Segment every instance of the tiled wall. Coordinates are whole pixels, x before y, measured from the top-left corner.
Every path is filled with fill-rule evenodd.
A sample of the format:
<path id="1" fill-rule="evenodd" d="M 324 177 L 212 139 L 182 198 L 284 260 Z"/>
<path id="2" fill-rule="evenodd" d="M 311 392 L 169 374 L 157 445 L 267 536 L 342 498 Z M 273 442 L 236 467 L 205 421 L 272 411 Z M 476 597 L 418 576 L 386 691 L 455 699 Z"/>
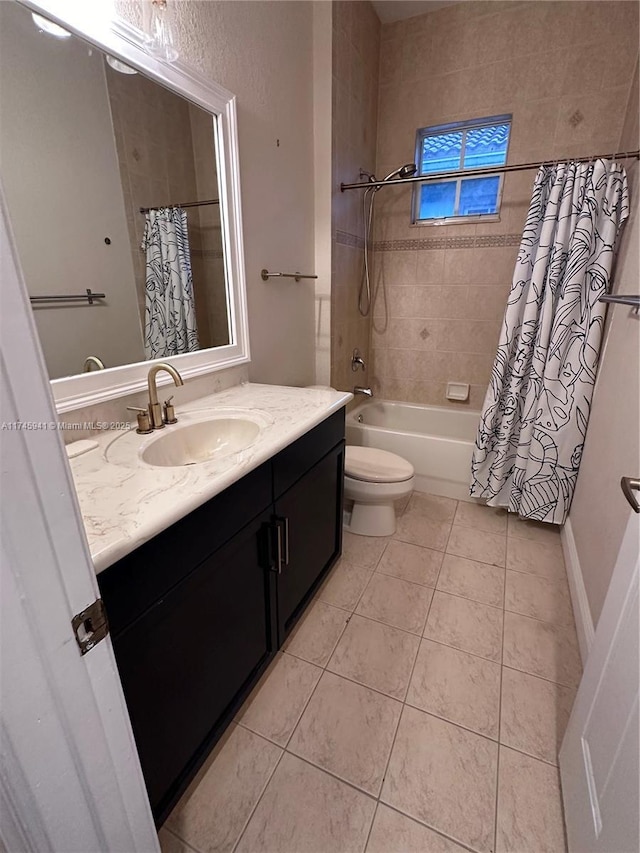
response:
<path id="1" fill-rule="evenodd" d="M 415 160 L 415 130 L 423 126 L 504 113 L 513 113 L 509 164 L 617 151 L 638 45 L 638 4 L 631 2 L 476 2 L 472 0 L 382 27 L 376 174 L 386 174 L 401 164 Z M 535 172 L 506 174 L 500 222 L 481 224 L 434 226 L 410 225 L 411 189 L 386 188 L 376 196 L 377 293 L 372 330 L 372 381 L 378 396 L 414 402 L 480 408 L 483 402 Z M 472 389 L 468 404 L 450 403 L 445 396 L 446 380 L 468 382 Z"/>
<path id="2" fill-rule="evenodd" d="M 370 317 L 362 317 L 358 310 L 358 295 L 362 272 L 362 231 L 361 196 L 360 192 L 340 193 L 340 183 L 357 180 L 360 168 L 373 172 L 375 168 L 380 30 L 380 23 L 370 2 L 333 2 L 333 67 L 332 180 L 334 190 L 332 206 L 331 363 L 331 384 L 338 389 L 351 390 L 355 384 L 367 385 L 370 379 L 369 362 Z M 350 356 L 357 346 L 367 363 L 367 371 L 352 373 Z"/>

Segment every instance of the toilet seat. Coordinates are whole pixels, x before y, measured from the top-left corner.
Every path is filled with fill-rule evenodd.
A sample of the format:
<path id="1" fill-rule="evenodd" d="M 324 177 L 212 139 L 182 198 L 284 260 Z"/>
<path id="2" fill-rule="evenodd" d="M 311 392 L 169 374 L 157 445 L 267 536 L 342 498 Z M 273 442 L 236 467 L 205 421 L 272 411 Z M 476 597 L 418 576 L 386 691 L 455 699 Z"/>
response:
<path id="1" fill-rule="evenodd" d="M 414 468 L 409 462 L 396 454 L 375 448 L 355 446 L 347 446 L 345 453 L 345 475 L 355 480 L 373 483 L 391 483 L 404 482 L 414 478 Z"/>

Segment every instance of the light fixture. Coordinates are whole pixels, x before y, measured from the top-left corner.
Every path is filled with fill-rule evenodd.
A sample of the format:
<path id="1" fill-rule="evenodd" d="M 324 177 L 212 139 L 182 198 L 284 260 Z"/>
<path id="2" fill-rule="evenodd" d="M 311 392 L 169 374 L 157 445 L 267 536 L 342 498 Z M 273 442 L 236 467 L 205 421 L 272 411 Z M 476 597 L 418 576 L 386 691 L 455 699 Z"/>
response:
<path id="1" fill-rule="evenodd" d="M 138 73 L 137 70 L 126 64 L 112 55 L 106 54 L 106 61 L 110 67 L 119 72 L 124 74 L 133 75 Z"/>
<path id="2" fill-rule="evenodd" d="M 152 56 L 170 63 L 175 61 L 178 57 L 178 52 L 175 47 L 173 29 L 171 23 L 171 10 L 168 6 L 167 0 L 151 0 L 150 20 L 146 41 L 146 50 Z"/>
<path id="3" fill-rule="evenodd" d="M 32 19 L 40 31 L 58 38 L 67 38 L 71 37 L 71 33 L 48 19 L 36 13 L 32 13 Z"/>

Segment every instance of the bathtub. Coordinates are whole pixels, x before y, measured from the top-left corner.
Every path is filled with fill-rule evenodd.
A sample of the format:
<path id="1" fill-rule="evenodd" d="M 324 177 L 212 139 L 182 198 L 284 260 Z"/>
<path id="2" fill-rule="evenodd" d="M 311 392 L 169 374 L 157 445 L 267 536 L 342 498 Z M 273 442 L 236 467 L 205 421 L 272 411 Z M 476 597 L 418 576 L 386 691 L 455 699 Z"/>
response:
<path id="1" fill-rule="evenodd" d="M 373 447 L 395 453 L 410 461 L 415 470 L 415 490 L 462 500 L 470 500 L 469 489 L 471 459 L 480 415 L 479 411 L 459 411 L 442 407 L 383 401 L 366 401 L 346 415 L 346 444 Z"/>

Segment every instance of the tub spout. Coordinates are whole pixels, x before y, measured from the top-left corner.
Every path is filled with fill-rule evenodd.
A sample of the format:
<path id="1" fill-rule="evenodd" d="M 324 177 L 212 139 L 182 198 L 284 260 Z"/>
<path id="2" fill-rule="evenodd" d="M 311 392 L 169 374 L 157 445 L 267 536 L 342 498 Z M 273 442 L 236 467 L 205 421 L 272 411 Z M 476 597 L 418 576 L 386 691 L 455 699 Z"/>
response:
<path id="1" fill-rule="evenodd" d="M 369 398 L 373 397 L 373 393 L 371 389 L 367 387 L 355 386 L 353 390 L 354 395 L 362 395 Z"/>

